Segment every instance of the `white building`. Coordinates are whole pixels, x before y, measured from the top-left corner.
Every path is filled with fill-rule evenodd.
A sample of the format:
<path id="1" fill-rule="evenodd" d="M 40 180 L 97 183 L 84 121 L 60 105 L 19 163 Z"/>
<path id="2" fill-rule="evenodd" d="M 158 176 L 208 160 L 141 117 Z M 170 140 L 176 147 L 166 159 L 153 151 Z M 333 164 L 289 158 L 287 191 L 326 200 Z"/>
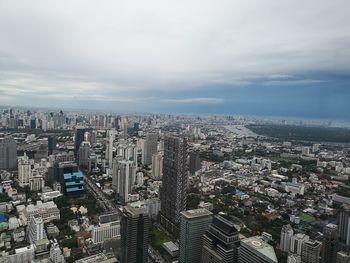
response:
<path id="1" fill-rule="evenodd" d="M 31 176 L 31 162 L 25 152 L 24 155 L 24 156 L 19 158 L 18 163 L 18 178 L 19 184 L 22 188 L 23 187 L 30 184 L 29 183 Z"/>
<path id="2" fill-rule="evenodd" d="M 119 196 L 124 202 L 128 202 L 128 196 L 132 189 L 135 183 L 136 175 L 136 166 L 134 162 L 132 161 L 119 160 L 115 159 L 114 162 L 113 166 L 112 185 L 114 189 L 119 195 Z"/>
<path id="3" fill-rule="evenodd" d="M 59 243 L 54 243 L 51 245 L 50 252 L 50 260 L 54 263 L 65 263 L 65 260 L 61 250 L 58 244 Z"/>
<path id="4" fill-rule="evenodd" d="M 301 255 L 302 246 L 304 242 L 309 240 L 309 236 L 301 233 L 300 233 L 293 235 L 291 239 L 290 252 L 295 253 L 293 254 Z"/>
<path id="5" fill-rule="evenodd" d="M 301 256 L 299 255 L 294 254 L 290 254 L 287 259 L 287 263 L 301 263 Z"/>
<path id="6" fill-rule="evenodd" d="M 43 239 L 45 238 L 44 225 L 44 223 L 42 218 L 39 214 L 35 214 L 31 216 L 29 221 L 28 224 L 28 237 L 30 242 L 32 242 Z"/>
<path id="7" fill-rule="evenodd" d="M 115 221 L 113 222 L 109 222 L 104 224 L 100 224 L 96 226 L 94 226 L 91 233 L 92 237 L 92 241 L 96 244 L 101 243 L 107 240 L 114 238 L 120 238 L 120 221 Z"/>
<path id="8" fill-rule="evenodd" d="M 112 129 L 107 131 L 106 140 L 106 146 L 105 159 L 106 159 L 109 166 L 110 167 L 112 166 L 113 160 L 113 145 L 115 138 L 116 133 L 115 129 Z"/>
<path id="9" fill-rule="evenodd" d="M 2 254 L 4 255 L 0 257 L 0 263 L 23 263 L 32 262 L 33 259 L 35 254 L 34 245 L 29 245 L 29 246 L 16 249 L 14 254 L 10 255 Z"/>
<path id="10" fill-rule="evenodd" d="M 294 232 L 292 226 L 288 224 L 289 225 L 285 225 L 282 227 L 280 241 L 280 250 L 285 251 L 283 252 L 288 252 L 290 249 L 291 244 L 291 240 L 293 236 Z"/>
<path id="11" fill-rule="evenodd" d="M 30 190 L 33 191 L 41 191 L 45 184 L 45 182 L 43 176 L 39 174 L 35 174 L 34 176 L 33 174 L 29 181 Z"/>

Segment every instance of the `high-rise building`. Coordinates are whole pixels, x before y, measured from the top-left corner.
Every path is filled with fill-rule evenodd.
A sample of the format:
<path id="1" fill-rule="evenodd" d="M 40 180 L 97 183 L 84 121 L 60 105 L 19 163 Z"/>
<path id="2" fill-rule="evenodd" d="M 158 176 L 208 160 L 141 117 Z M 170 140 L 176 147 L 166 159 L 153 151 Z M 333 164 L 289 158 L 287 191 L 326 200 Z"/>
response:
<path id="1" fill-rule="evenodd" d="M 292 236 L 291 241 L 290 252 L 291 252 L 298 255 L 301 255 L 302 247 L 302 246 L 304 242 L 309 240 L 309 236 L 305 234 L 301 233 L 299 233 Z"/>
<path id="2" fill-rule="evenodd" d="M 75 151 L 74 149 L 75 156 L 78 156 L 80 145 L 81 147 L 81 144 L 84 140 L 84 135 L 87 130 L 86 128 L 81 127 L 77 127 L 75 133 Z"/>
<path id="3" fill-rule="evenodd" d="M 111 129 L 107 131 L 106 138 L 106 145 L 105 158 L 110 168 L 111 166 L 112 168 L 113 160 L 113 145 L 115 138 L 116 133 L 115 129 Z"/>
<path id="4" fill-rule="evenodd" d="M 136 177 L 136 166 L 133 161 L 119 160 L 121 159 L 115 158 L 114 161 L 113 167 L 112 182 L 112 186 L 118 195 L 122 203 L 123 202 L 128 202 L 129 197 L 129 194 L 134 186 L 135 181 Z"/>
<path id="5" fill-rule="evenodd" d="M 79 149 L 78 160 L 79 166 L 86 169 L 89 165 L 90 155 L 90 142 L 86 141 L 83 141 Z"/>
<path id="6" fill-rule="evenodd" d="M 52 155 L 52 154 L 56 153 L 57 149 L 57 140 L 56 136 L 52 135 L 48 136 L 48 155 Z"/>
<path id="7" fill-rule="evenodd" d="M 143 151 L 142 156 L 142 164 L 145 165 L 150 165 L 152 162 L 152 155 L 156 153 L 157 151 L 157 142 L 158 138 L 157 134 L 151 133 L 150 133 L 146 135 L 146 139 L 145 139 Z"/>
<path id="8" fill-rule="evenodd" d="M 350 205 L 343 205 L 340 210 L 338 214 L 338 218 L 339 236 L 339 241 L 343 244 L 349 246 L 350 246 Z"/>
<path id="9" fill-rule="evenodd" d="M 337 263 L 350 263 L 350 254 L 349 252 L 341 251 L 337 253 L 336 262 Z"/>
<path id="10" fill-rule="evenodd" d="M 236 246 L 235 245 L 239 238 L 239 233 L 235 227 L 233 223 L 224 218 L 220 216 L 215 216 L 211 224 L 208 229 L 203 236 L 202 257 L 202 263 L 214 263 L 218 262 L 223 263 L 233 263 Z"/>
<path id="11" fill-rule="evenodd" d="M 7 137 L 0 141 L 0 170 L 11 170 L 16 169 L 17 165 L 17 148 L 16 141 L 11 137 Z"/>
<path id="12" fill-rule="evenodd" d="M 152 159 L 152 173 L 151 175 L 152 179 L 157 180 L 161 179 L 163 174 L 163 155 L 160 153 L 155 153 L 157 154 L 153 154 Z"/>
<path id="13" fill-rule="evenodd" d="M 181 211 L 180 229 L 180 238 L 179 263 L 200 263 L 201 261 L 202 239 L 204 234 L 208 228 L 212 221 L 212 213 L 205 209 L 196 209 L 182 212 Z"/>
<path id="14" fill-rule="evenodd" d="M 308 240 L 302 243 L 301 259 L 303 263 L 312 263 L 319 262 L 322 245 L 322 243 L 318 241 L 310 240 Z"/>
<path id="15" fill-rule="evenodd" d="M 200 157 L 198 152 L 193 152 L 190 154 L 189 163 L 189 170 L 191 174 L 195 174 L 197 171 L 201 169 L 201 164 Z"/>
<path id="16" fill-rule="evenodd" d="M 237 248 L 238 258 L 238 263 L 277 263 L 278 261 L 273 247 L 265 242 L 261 239 L 258 237 L 252 237 L 241 240 L 239 243 L 239 247 Z"/>
<path id="17" fill-rule="evenodd" d="M 44 225 L 44 223 L 42 217 L 38 214 L 34 214 L 30 216 L 30 217 L 28 225 L 28 238 L 30 242 L 32 242 L 43 239 L 45 238 Z"/>
<path id="18" fill-rule="evenodd" d="M 179 223 L 180 217 L 180 212 L 186 210 L 186 190 L 188 177 L 187 158 L 187 141 L 185 138 L 181 137 L 166 136 L 164 140 L 164 148 L 163 173 L 162 186 L 160 190 L 161 208 L 161 223 L 172 232 L 174 224 Z"/>
<path id="19" fill-rule="evenodd" d="M 288 224 L 289 225 L 284 225 L 281 230 L 280 245 L 280 250 L 285 251 L 283 252 L 288 252 L 290 249 L 291 240 L 294 232 L 292 226 Z"/>
<path id="20" fill-rule="evenodd" d="M 334 224 L 327 224 L 323 232 L 324 236 L 323 253 L 323 262 L 326 263 L 334 263 L 337 255 L 338 249 L 338 226 Z"/>
<path id="21" fill-rule="evenodd" d="M 29 185 L 29 182 L 31 178 L 32 173 L 31 164 L 29 159 L 25 152 L 24 155 L 24 156 L 19 158 L 18 161 L 18 181 L 20 186 L 23 187 Z"/>
<path id="22" fill-rule="evenodd" d="M 134 208 L 130 206 L 123 207 L 123 212 L 121 220 L 121 262 L 134 263 L 148 263 L 148 251 L 149 235 L 150 219 L 145 209 L 141 208 Z"/>

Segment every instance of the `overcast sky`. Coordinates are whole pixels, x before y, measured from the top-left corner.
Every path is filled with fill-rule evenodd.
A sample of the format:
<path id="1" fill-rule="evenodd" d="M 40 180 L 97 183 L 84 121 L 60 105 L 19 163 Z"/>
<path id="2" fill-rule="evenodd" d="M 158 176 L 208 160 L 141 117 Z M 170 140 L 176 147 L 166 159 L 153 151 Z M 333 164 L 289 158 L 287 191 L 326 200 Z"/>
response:
<path id="1" fill-rule="evenodd" d="M 86 108 L 130 112 L 136 111 L 153 112 L 220 113 L 350 119 L 350 0 L 308 0 L 304 1 L 264 0 L 241 0 L 126 1 L 62 0 L 56 1 L 38 0 L 32 1 L 0 0 L 0 105 L 46 106 Z"/>

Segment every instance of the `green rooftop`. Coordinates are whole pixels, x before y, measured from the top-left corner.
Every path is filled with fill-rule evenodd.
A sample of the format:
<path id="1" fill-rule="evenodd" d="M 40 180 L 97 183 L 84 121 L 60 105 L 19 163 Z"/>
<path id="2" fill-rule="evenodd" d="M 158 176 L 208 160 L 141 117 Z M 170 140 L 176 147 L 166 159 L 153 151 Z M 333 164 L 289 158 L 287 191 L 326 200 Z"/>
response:
<path id="1" fill-rule="evenodd" d="M 241 240 L 241 241 L 261 254 L 273 261 L 277 263 L 278 261 L 273 247 L 260 239 L 256 237 L 251 237 Z"/>

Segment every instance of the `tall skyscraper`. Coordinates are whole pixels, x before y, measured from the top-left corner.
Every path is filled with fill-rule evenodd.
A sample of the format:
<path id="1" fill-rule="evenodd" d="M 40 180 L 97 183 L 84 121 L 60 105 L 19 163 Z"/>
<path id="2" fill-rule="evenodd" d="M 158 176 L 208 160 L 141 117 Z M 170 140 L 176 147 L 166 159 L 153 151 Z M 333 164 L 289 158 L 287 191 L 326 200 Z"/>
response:
<path id="1" fill-rule="evenodd" d="M 179 263 L 200 263 L 201 261 L 202 239 L 205 232 L 208 228 L 212 221 L 212 213 L 205 209 L 201 208 L 202 209 L 190 210 L 182 212 L 181 211 L 180 229 L 180 250 Z"/>
<path id="2" fill-rule="evenodd" d="M 258 237 L 252 237 L 241 240 L 239 243 L 239 246 L 237 250 L 238 255 L 238 263 L 277 263 L 278 261 L 273 247 L 265 242 L 261 239 Z"/>
<path id="3" fill-rule="evenodd" d="M 130 263 L 148 263 L 148 253 L 149 233 L 150 221 L 149 216 L 144 208 L 134 208 L 130 206 L 123 207 L 123 212 L 121 220 L 121 262 Z"/>
<path id="4" fill-rule="evenodd" d="M 90 153 L 90 142 L 86 141 L 83 141 L 79 149 L 78 160 L 79 166 L 82 168 L 87 169 L 89 165 Z"/>
<path id="5" fill-rule="evenodd" d="M 323 253 L 323 262 L 326 263 L 333 263 L 335 262 L 338 250 L 338 226 L 334 224 L 327 224 L 323 232 L 324 236 Z"/>
<path id="6" fill-rule="evenodd" d="M 343 245 L 350 246 L 350 205 L 343 205 L 340 210 L 338 214 L 338 218 L 339 236 L 339 240 Z"/>
<path id="7" fill-rule="evenodd" d="M 189 170 L 191 174 L 196 174 L 194 173 L 201 169 L 201 164 L 200 157 L 198 152 L 192 152 L 190 155 L 189 166 Z"/>
<path id="8" fill-rule="evenodd" d="M 152 179 L 157 180 L 161 179 L 163 174 L 163 155 L 160 153 L 155 153 L 157 154 L 153 154 L 152 159 L 152 173 L 151 175 Z"/>
<path id="9" fill-rule="evenodd" d="M 112 182 L 112 186 L 113 188 L 117 193 L 119 197 L 122 202 L 128 202 L 128 196 L 132 189 L 134 185 L 136 177 L 136 165 L 131 161 L 121 160 L 115 157 L 113 167 Z"/>
<path id="10" fill-rule="evenodd" d="M 303 263 L 312 263 L 319 262 L 322 245 L 322 243 L 318 241 L 310 240 L 303 242 L 302 247 L 301 255 L 301 259 Z"/>
<path id="11" fill-rule="evenodd" d="M 18 163 L 18 181 L 20 186 L 23 187 L 28 185 L 32 175 L 32 171 L 30 161 L 25 152 L 24 155 L 24 156 L 19 158 Z"/>
<path id="12" fill-rule="evenodd" d="M 74 150 L 75 156 L 78 156 L 79 149 L 81 145 L 81 144 L 84 140 L 84 135 L 87 130 L 86 128 L 81 127 L 77 127 L 75 133 L 75 152 Z"/>
<path id="13" fill-rule="evenodd" d="M 294 232 L 291 226 L 291 225 L 287 224 L 289 225 L 284 225 L 281 230 L 280 245 L 280 250 L 284 251 L 285 252 L 289 252 L 290 248 L 291 240 Z"/>
<path id="14" fill-rule="evenodd" d="M 7 137 L 0 141 L 0 169 L 7 170 L 11 170 L 16 169 L 17 165 L 17 148 L 16 141 L 11 137 Z"/>
<path id="15" fill-rule="evenodd" d="M 156 153 L 157 151 L 157 143 L 158 138 L 157 134 L 152 133 L 148 133 L 150 134 L 147 134 L 146 139 L 144 143 L 144 147 L 142 155 L 142 164 L 145 165 L 150 165 L 152 162 L 152 155 Z"/>
<path id="16" fill-rule="evenodd" d="M 51 135 L 49 136 L 48 137 L 48 155 L 52 155 L 52 154 L 56 153 L 57 149 L 57 139 L 55 135 Z"/>
<path id="17" fill-rule="evenodd" d="M 239 238 L 239 233 L 235 227 L 233 223 L 224 218 L 220 216 L 215 216 L 211 224 L 208 229 L 203 236 L 202 257 L 202 263 L 214 263 L 218 262 L 223 263 L 233 263 L 236 246 L 235 245 Z"/>
<path id="18" fill-rule="evenodd" d="M 162 185 L 160 190 L 161 206 L 161 220 L 162 224 L 172 231 L 175 224 L 179 223 L 180 217 L 180 212 L 186 210 L 186 191 L 188 175 L 187 160 L 187 141 L 185 138 L 181 137 L 166 136 L 164 142 L 163 176 Z"/>
<path id="19" fill-rule="evenodd" d="M 107 131 L 106 140 L 106 144 L 105 159 L 106 159 L 109 166 L 110 167 L 112 167 L 113 161 L 113 143 L 115 139 L 116 131 L 113 129 L 111 129 Z"/>

